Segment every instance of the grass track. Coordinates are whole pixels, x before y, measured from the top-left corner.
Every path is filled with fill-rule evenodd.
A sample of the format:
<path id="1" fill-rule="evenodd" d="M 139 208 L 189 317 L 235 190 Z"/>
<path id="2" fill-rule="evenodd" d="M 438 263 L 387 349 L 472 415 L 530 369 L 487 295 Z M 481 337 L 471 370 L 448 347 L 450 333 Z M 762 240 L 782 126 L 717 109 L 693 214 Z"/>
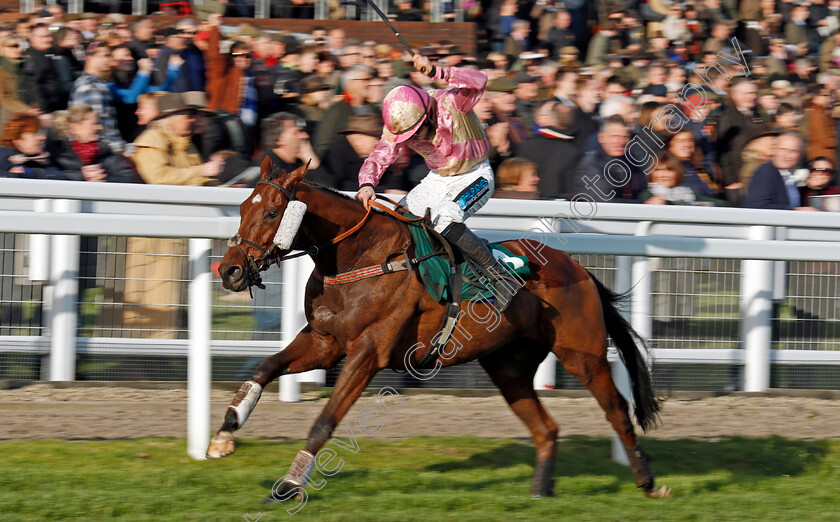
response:
<path id="1" fill-rule="evenodd" d="M 294 503 L 261 505 L 273 482 L 286 472 L 301 442 L 245 438 L 234 456 L 220 461 L 195 462 L 186 457 L 184 439 L 148 439 L 109 441 L 7 441 L 0 444 L 0 519 L 7 521 L 76 519 L 93 520 L 244 520 L 243 515 L 262 513 L 261 521 L 294 520 L 424 520 L 763 520 L 836 520 L 840 490 L 840 440 L 801 440 L 729 438 L 717 441 L 648 439 L 645 443 L 660 482 L 674 488 L 675 499 L 647 500 L 635 487 L 628 469 L 609 461 L 610 440 L 575 437 L 558 442 L 556 498 L 532 500 L 528 496 L 534 453 L 531 445 L 508 439 L 450 438 L 418 438 L 397 442 L 360 439 L 357 455 L 336 447 L 345 466 L 318 491 L 311 492 L 307 504 L 293 517 L 286 512 Z"/>

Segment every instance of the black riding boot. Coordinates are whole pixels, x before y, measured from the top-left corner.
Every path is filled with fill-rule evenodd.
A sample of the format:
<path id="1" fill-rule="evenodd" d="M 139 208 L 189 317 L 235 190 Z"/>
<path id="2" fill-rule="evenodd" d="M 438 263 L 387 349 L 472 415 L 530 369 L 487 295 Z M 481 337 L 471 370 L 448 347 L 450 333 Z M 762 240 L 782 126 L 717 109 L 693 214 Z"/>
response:
<path id="1" fill-rule="evenodd" d="M 459 247 L 463 254 L 471 261 L 476 264 L 481 272 L 488 280 L 488 287 L 493 292 L 495 299 L 495 307 L 499 313 L 503 313 L 509 305 L 520 286 L 519 282 L 495 259 L 486 243 L 477 236 L 462 223 L 452 223 L 445 230 L 443 234 L 447 239 Z"/>

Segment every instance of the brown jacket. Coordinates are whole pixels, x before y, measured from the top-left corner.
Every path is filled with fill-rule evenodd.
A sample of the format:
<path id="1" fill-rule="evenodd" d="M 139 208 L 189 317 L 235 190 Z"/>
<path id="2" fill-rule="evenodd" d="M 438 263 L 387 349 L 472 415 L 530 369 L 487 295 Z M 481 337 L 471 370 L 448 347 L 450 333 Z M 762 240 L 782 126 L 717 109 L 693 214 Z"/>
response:
<path id="1" fill-rule="evenodd" d="M 134 142 L 137 149 L 133 156 L 138 172 L 147 184 L 181 185 L 196 186 L 211 185 L 215 184 L 215 179 L 205 177 L 200 174 L 201 157 L 189 137 L 180 137 L 169 131 L 166 118 L 152 123 Z"/>
<path id="2" fill-rule="evenodd" d="M 817 157 L 823 156 L 835 161 L 836 138 L 835 124 L 827 111 L 818 107 L 813 107 L 805 110 L 805 117 L 807 121 L 807 159 L 811 160 Z"/>
<path id="3" fill-rule="evenodd" d="M 228 55 L 221 52 L 220 47 L 222 36 L 218 27 L 213 27 L 210 31 L 207 48 L 205 52 L 205 60 L 207 80 L 206 87 L 208 102 L 208 110 L 223 110 L 232 114 L 238 114 L 241 104 L 243 71 L 233 66 Z"/>
<path id="4" fill-rule="evenodd" d="M 20 90 L 18 83 L 20 78 L 5 67 L 0 67 L 0 128 L 4 127 L 6 122 L 14 116 L 18 114 L 24 113 L 33 108 L 20 100 L 19 94 Z"/>

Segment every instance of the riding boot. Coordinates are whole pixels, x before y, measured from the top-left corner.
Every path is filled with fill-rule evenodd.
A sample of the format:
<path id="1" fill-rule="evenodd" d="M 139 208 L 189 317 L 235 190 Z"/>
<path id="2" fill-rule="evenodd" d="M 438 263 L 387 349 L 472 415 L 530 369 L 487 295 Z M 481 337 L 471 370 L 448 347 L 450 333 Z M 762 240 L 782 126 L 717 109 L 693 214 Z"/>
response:
<path id="1" fill-rule="evenodd" d="M 443 235 L 460 249 L 464 256 L 474 263 L 487 280 L 488 287 L 495 296 L 495 307 L 499 313 L 503 313 L 509 305 L 520 286 L 519 282 L 495 259 L 486 243 L 477 236 L 462 223 L 452 223 L 444 230 Z"/>

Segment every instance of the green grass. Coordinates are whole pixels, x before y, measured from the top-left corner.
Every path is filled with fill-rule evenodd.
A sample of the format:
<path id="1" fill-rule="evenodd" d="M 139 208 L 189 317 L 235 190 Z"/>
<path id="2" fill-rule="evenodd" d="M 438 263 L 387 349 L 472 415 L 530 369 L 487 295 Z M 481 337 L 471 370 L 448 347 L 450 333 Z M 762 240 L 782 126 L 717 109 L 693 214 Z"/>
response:
<path id="1" fill-rule="evenodd" d="M 731 438 L 715 441 L 650 439 L 645 442 L 660 483 L 673 487 L 675 496 L 667 500 L 647 500 L 634 486 L 629 470 L 609 460 L 610 440 L 574 437 L 558 443 L 556 498 L 533 500 L 528 496 L 534 456 L 532 445 L 506 439 L 452 438 L 419 438 L 396 442 L 359 438 L 357 455 L 336 447 L 345 466 L 318 491 L 311 491 L 306 506 L 293 518 L 286 512 L 294 503 L 261 504 L 274 482 L 285 474 L 301 442 L 245 439 L 234 456 L 220 461 L 192 462 L 186 455 L 183 439 L 151 439 L 108 441 L 9 441 L 0 443 L 0 518 L 7 520 L 107 519 L 146 520 L 244 520 L 244 514 L 263 513 L 262 521 L 283 520 L 619 520 L 836 520 L 840 479 L 840 440 L 797 441 L 778 438 L 761 439 Z"/>

